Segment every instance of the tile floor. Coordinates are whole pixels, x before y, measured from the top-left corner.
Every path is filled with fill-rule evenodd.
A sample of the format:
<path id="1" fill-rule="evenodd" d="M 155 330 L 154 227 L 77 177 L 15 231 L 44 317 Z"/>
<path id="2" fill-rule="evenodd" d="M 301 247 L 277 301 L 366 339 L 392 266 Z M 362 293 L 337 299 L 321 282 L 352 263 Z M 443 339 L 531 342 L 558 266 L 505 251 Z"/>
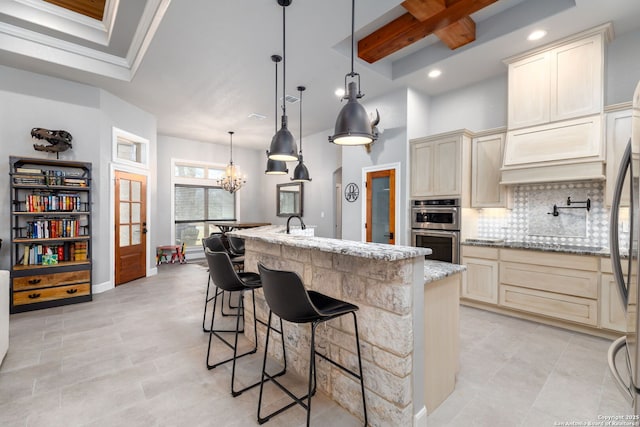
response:
<path id="1" fill-rule="evenodd" d="M 139 280 L 95 296 L 93 302 L 12 315 L 10 327 L 10 351 L 0 369 L 0 426 L 255 426 L 257 390 L 253 389 L 234 399 L 229 394 L 230 367 L 223 366 L 207 372 L 204 363 L 208 336 L 200 329 L 206 270 L 196 264 L 160 266 L 159 276 Z M 627 406 L 612 381 L 605 361 L 609 341 L 464 307 L 461 311 L 461 367 L 456 390 L 428 419 L 428 426 L 550 426 L 563 421 L 597 421 L 599 415 L 624 414 Z M 313 401 L 312 426 L 358 426 L 361 422 L 320 393 Z M 304 410 L 295 408 L 271 420 L 266 426 L 304 426 Z M 238 378 L 245 382 L 256 380 L 261 366 L 260 356 L 242 362 Z M 283 401 L 277 393 L 268 393 L 268 404 L 274 407 Z M 288 378 L 289 383 L 300 388 L 305 384 L 296 378 Z"/>

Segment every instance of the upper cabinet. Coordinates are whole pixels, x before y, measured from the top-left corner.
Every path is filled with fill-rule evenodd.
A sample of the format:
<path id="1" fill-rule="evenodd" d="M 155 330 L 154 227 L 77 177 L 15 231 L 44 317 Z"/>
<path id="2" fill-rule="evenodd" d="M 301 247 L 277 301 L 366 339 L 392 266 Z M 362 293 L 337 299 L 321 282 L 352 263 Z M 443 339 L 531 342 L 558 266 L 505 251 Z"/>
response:
<path id="1" fill-rule="evenodd" d="M 508 65 L 508 129 L 502 168 L 502 184 L 509 184 L 586 179 L 604 179 L 605 150 L 602 135 L 604 46 L 611 37 L 611 24 L 606 24 L 524 54 L 504 60 Z"/>
<path id="2" fill-rule="evenodd" d="M 600 113 L 603 105 L 603 30 L 593 35 L 589 35 L 583 38 L 553 46 L 544 51 L 531 53 L 507 60 L 508 66 L 508 128 L 515 129 Z"/>
<path id="3" fill-rule="evenodd" d="M 498 207 L 504 208 L 508 206 L 508 187 L 500 184 L 501 175 L 500 170 L 503 155 L 505 136 L 504 130 L 500 131 L 494 130 L 475 135 L 472 141 L 471 172 L 471 207 L 477 208 Z"/>
<path id="4" fill-rule="evenodd" d="M 410 145 L 411 177 L 410 181 L 411 193 L 411 198 L 462 198 L 461 203 L 469 205 L 470 175 L 469 171 L 471 134 L 465 130 L 459 131 L 411 140 Z"/>
<path id="5" fill-rule="evenodd" d="M 606 187 L 605 192 L 606 206 L 611 207 L 617 176 L 623 154 L 631 136 L 632 109 L 630 103 L 608 107 L 605 116 L 607 157 L 606 170 Z M 621 196 L 621 206 L 629 206 L 629 196 L 628 183 L 626 181 Z"/>

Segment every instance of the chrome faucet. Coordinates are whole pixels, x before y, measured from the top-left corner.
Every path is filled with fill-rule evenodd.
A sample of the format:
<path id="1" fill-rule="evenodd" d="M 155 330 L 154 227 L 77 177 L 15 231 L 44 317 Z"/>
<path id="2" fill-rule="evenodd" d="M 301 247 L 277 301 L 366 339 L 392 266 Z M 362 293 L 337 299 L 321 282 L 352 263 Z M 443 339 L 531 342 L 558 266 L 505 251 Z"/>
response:
<path id="1" fill-rule="evenodd" d="M 300 222 L 302 231 L 303 230 L 306 229 L 306 225 L 304 223 L 300 215 L 293 215 L 288 217 L 286 228 L 286 233 L 289 234 L 290 234 L 290 222 L 292 218 L 298 218 Z"/>

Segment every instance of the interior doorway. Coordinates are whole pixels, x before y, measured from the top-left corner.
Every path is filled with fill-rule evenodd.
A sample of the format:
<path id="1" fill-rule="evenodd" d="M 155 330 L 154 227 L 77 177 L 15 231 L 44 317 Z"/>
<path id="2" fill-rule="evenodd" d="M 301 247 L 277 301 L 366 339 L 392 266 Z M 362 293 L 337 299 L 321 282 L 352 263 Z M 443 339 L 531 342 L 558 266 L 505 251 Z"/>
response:
<path id="1" fill-rule="evenodd" d="M 146 235 L 147 229 L 146 212 L 147 176 L 120 171 L 115 171 L 115 286 L 146 276 Z"/>
<path id="2" fill-rule="evenodd" d="M 396 215 L 396 197 L 395 168 L 366 172 L 366 219 L 365 223 L 366 237 L 366 242 L 395 244 Z"/>

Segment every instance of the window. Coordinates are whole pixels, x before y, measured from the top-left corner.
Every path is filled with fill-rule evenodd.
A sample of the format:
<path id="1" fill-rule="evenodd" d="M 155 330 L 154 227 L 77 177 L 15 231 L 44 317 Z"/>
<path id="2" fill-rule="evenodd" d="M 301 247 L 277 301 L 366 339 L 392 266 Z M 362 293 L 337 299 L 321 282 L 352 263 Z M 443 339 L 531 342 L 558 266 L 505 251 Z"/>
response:
<path id="1" fill-rule="evenodd" d="M 211 165 L 176 162 L 174 169 L 174 212 L 175 244 L 180 245 L 184 242 L 186 247 L 201 247 L 201 240 L 214 231 L 220 231 L 215 227 L 207 221 L 235 220 L 235 196 L 217 186 L 216 180 L 224 174 L 224 168 Z"/>
<path id="2" fill-rule="evenodd" d="M 133 134 L 114 127 L 113 130 L 113 147 L 112 160 L 116 163 L 126 164 L 133 166 L 146 168 L 148 163 L 148 142 L 147 140 Z"/>

